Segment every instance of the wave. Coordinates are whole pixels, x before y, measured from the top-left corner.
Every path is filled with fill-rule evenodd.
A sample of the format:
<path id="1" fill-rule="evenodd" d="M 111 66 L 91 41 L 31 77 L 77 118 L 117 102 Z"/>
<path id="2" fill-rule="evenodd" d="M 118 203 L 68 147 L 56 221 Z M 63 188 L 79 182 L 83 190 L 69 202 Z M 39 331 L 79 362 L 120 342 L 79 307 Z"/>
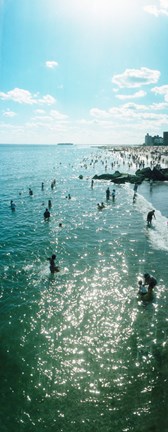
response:
<path id="1" fill-rule="evenodd" d="M 147 238 L 152 245 L 154 249 L 158 250 L 159 249 L 164 251 L 168 251 L 168 221 L 166 217 L 162 215 L 161 211 L 156 209 L 151 202 L 147 200 L 144 196 L 138 193 L 137 194 L 136 202 L 134 204 L 135 208 L 141 213 L 144 221 L 144 228 L 145 234 Z M 153 219 L 152 222 L 151 227 L 147 226 L 147 216 L 148 212 L 153 209 L 155 210 L 155 215 L 156 219 Z M 133 190 L 131 190 L 130 185 L 124 185 L 128 191 L 129 195 L 133 195 Z"/>

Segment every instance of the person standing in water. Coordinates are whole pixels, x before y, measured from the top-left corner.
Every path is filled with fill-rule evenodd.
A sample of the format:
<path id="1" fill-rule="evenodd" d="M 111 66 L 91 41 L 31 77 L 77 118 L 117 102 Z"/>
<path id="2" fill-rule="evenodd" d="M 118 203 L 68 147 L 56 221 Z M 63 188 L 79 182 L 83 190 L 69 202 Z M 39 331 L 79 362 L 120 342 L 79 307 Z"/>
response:
<path id="1" fill-rule="evenodd" d="M 48 209 L 47 207 L 44 213 L 44 219 L 47 220 L 48 218 L 48 221 L 50 217 L 50 213 Z"/>
<path id="2" fill-rule="evenodd" d="M 51 274 L 54 274 L 55 272 L 59 272 L 59 270 L 58 266 L 55 265 L 55 262 L 56 256 L 54 253 L 50 258 L 46 258 L 49 260 L 50 264 L 50 270 Z"/>
<path id="3" fill-rule="evenodd" d="M 109 186 L 106 191 L 106 200 L 109 200 L 110 196 L 110 191 Z"/>
<path id="4" fill-rule="evenodd" d="M 52 205 L 52 203 L 50 199 L 48 201 L 48 208 L 51 209 Z"/>
<path id="5" fill-rule="evenodd" d="M 148 212 L 147 217 L 147 222 L 148 226 L 151 225 L 153 216 L 156 220 L 155 214 L 155 210 L 151 210 L 153 211 Z"/>
<path id="6" fill-rule="evenodd" d="M 147 287 L 148 289 L 148 293 L 151 294 L 153 289 L 156 285 L 157 284 L 157 280 L 152 276 L 151 277 L 149 273 L 145 273 L 144 276 L 144 285 L 145 285 L 149 286 Z"/>
<path id="7" fill-rule="evenodd" d="M 112 194 L 112 201 L 115 201 L 115 189 L 113 189 Z"/>
<path id="8" fill-rule="evenodd" d="M 143 296 L 143 295 L 147 294 L 148 290 L 147 291 L 147 287 L 145 287 L 145 283 L 144 285 L 142 280 L 139 280 L 138 282 L 139 288 L 138 293 Z"/>
<path id="9" fill-rule="evenodd" d="M 15 203 L 14 203 L 12 199 L 10 203 L 11 209 L 13 211 L 15 211 L 16 207 Z"/>

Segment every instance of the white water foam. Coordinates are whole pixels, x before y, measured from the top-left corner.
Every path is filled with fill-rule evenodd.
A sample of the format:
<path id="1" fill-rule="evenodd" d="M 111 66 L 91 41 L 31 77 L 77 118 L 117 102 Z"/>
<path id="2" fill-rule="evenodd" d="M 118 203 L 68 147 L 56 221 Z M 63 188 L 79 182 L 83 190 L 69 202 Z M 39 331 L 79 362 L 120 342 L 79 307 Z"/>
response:
<path id="1" fill-rule="evenodd" d="M 151 202 L 147 201 L 143 196 L 138 193 L 137 194 L 136 201 L 134 205 L 137 210 L 142 214 L 144 222 L 144 227 L 146 232 L 146 236 L 151 243 L 154 249 L 158 250 L 168 251 L 168 221 L 166 217 L 162 215 L 160 211 L 154 208 Z M 154 219 L 153 217 L 151 226 L 147 226 L 147 215 L 149 211 L 153 210 L 154 209 L 155 211 L 155 215 L 156 219 Z M 125 185 L 129 193 L 133 196 L 133 190 L 130 189 L 130 185 Z"/>

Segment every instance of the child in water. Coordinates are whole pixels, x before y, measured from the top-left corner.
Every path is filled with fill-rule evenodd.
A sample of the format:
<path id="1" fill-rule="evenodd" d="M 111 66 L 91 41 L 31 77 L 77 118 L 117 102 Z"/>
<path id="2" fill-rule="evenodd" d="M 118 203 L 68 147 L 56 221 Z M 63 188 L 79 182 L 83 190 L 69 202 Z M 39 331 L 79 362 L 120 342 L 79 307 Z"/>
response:
<path id="1" fill-rule="evenodd" d="M 59 272 L 59 270 L 58 266 L 55 265 L 55 263 L 56 255 L 54 254 L 49 258 L 48 259 L 50 263 L 50 271 L 53 275 L 55 272 Z"/>
<path id="2" fill-rule="evenodd" d="M 139 289 L 138 293 L 141 295 L 143 295 L 147 293 L 148 291 L 144 284 L 143 284 L 142 280 L 140 280 L 138 281 Z"/>

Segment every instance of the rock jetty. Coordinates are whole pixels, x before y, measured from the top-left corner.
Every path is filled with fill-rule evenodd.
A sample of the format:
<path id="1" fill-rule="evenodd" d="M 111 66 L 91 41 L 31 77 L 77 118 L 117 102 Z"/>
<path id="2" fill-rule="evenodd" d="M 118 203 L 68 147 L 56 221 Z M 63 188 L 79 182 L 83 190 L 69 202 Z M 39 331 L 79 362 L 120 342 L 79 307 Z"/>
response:
<path id="1" fill-rule="evenodd" d="M 120 172 L 116 170 L 114 174 L 109 174 L 107 173 L 99 175 L 95 175 L 92 180 L 107 180 L 117 184 L 122 184 L 128 182 L 134 184 L 140 185 L 144 180 L 148 181 L 152 180 L 153 181 L 168 181 L 168 168 L 162 168 L 158 165 L 157 165 L 152 169 L 148 167 L 142 169 L 138 169 L 135 173 L 136 174 L 120 173 Z"/>

